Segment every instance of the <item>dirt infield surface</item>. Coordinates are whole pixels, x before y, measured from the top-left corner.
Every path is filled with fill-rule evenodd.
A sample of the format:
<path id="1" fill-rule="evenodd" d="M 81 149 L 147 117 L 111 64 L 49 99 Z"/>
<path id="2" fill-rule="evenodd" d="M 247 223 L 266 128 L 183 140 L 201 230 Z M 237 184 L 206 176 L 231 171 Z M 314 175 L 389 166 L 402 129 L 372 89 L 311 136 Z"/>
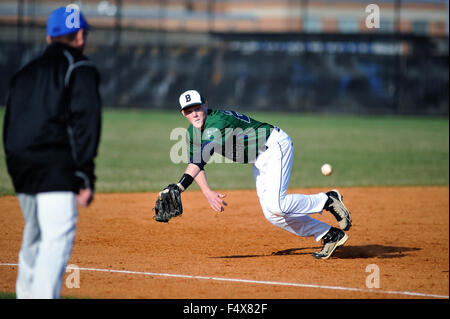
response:
<path id="1" fill-rule="evenodd" d="M 74 249 L 69 263 L 80 267 L 78 288 L 68 288 L 65 280 L 62 295 L 85 298 L 239 299 L 369 298 L 449 298 L 449 186 L 443 187 L 388 187 L 340 188 L 347 206 L 352 213 L 353 223 L 347 243 L 328 260 L 316 260 L 310 255 L 322 246 L 311 238 L 301 238 L 271 225 L 263 216 L 255 191 L 226 191 L 228 206 L 225 212 L 218 214 L 212 211 L 200 192 L 188 191 L 183 194 L 184 214 L 167 224 L 157 223 L 152 218 L 156 193 L 121 194 L 98 194 L 91 207 L 80 210 Z M 0 197 L 0 291 L 13 291 L 17 272 L 17 259 L 23 227 L 23 218 L 15 196 Z M 312 216 L 337 226 L 333 217 L 328 212 Z M 288 192 L 312 194 L 325 189 L 292 189 Z M 379 269 L 379 288 L 365 284 L 375 285 Z M 65 276 L 76 274 L 70 270 Z"/>

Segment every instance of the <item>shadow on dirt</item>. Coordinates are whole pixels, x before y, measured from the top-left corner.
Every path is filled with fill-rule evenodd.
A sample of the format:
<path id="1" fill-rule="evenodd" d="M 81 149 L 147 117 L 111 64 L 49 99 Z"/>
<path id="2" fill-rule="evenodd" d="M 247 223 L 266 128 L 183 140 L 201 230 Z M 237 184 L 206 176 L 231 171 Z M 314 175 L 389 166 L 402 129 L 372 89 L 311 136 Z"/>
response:
<path id="1" fill-rule="evenodd" d="M 373 258 L 399 258 L 407 256 L 407 252 L 416 251 L 420 250 L 420 248 L 402 247 L 393 246 L 375 245 L 362 245 L 360 246 L 344 246 L 339 248 L 333 253 L 332 257 L 336 258 L 345 259 Z M 308 248 L 294 248 L 271 253 L 274 255 L 302 255 L 307 253 L 302 252 L 298 253 L 299 249 L 300 251 Z M 316 249 L 316 251 L 320 250 L 320 246 L 316 248 L 309 248 L 311 249 Z"/>
<path id="2" fill-rule="evenodd" d="M 421 250 L 419 249 L 421 248 L 409 247 L 385 246 L 381 245 L 364 245 L 360 246 L 344 246 L 339 248 L 332 256 L 337 258 L 346 259 L 371 258 L 400 258 L 408 256 L 408 252 Z"/>
<path id="3" fill-rule="evenodd" d="M 401 258 L 407 256 L 408 252 L 421 250 L 420 248 L 374 245 L 362 245 L 360 246 L 345 246 L 341 247 L 334 252 L 331 258 L 348 259 L 375 258 Z M 273 252 L 269 255 L 236 255 L 212 257 L 210 258 L 249 258 L 273 256 L 296 255 L 311 255 L 314 251 L 319 251 L 322 247 L 306 247 L 302 248 L 294 248 Z"/>

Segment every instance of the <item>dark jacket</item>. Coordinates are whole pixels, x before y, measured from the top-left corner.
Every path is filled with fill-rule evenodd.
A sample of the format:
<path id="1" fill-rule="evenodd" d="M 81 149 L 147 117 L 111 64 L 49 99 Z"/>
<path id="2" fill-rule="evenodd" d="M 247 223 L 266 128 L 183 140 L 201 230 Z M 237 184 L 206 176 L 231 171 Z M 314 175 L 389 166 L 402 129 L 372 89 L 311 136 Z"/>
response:
<path id="1" fill-rule="evenodd" d="M 11 80 L 4 121 L 3 139 L 8 171 L 12 179 L 16 193 L 27 193 L 32 194 L 51 191 L 72 191 L 77 193 L 81 187 L 94 190 L 95 177 L 94 170 L 94 159 L 97 154 L 101 128 L 101 100 L 99 92 L 100 77 L 95 65 L 82 55 L 81 51 L 60 43 L 53 43 L 47 47 L 43 55 L 32 61 L 14 75 Z"/>

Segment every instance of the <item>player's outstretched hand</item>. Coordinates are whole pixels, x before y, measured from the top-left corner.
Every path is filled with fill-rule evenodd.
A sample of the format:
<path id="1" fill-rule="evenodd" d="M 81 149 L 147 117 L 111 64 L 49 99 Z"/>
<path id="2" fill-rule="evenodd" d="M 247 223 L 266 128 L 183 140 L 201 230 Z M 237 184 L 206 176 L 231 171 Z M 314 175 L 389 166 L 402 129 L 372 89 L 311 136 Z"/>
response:
<path id="1" fill-rule="evenodd" d="M 214 191 L 211 191 L 206 194 L 205 195 L 212 209 L 217 212 L 223 212 L 224 210 L 224 206 L 227 206 L 227 203 L 225 201 L 221 200 L 227 196 L 225 194 L 221 194 Z"/>

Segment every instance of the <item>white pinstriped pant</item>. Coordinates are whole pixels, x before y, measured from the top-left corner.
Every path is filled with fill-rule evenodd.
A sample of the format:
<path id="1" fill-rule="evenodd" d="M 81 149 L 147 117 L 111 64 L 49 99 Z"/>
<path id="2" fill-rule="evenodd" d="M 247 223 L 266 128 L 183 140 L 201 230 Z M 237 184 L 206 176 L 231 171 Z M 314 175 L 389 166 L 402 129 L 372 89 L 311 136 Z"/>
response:
<path id="1" fill-rule="evenodd" d="M 70 256 L 72 249 L 78 213 L 77 209 L 76 196 L 73 192 L 46 192 L 33 195 L 21 193 L 17 194 L 25 220 L 25 224 L 19 258 L 18 276 L 16 282 L 16 297 L 20 299 L 42 299 L 59 298 L 66 264 Z"/>
<path id="2" fill-rule="evenodd" d="M 312 195 L 294 194 L 287 194 L 287 193 L 293 158 L 293 145 L 289 136 L 279 128 L 274 128 L 266 143 L 267 148 L 266 151 L 260 154 L 253 165 L 253 172 L 258 196 L 265 217 L 274 225 L 302 237 L 314 237 L 317 242 L 327 233 L 331 226 L 321 221 L 315 219 L 309 216 L 310 214 L 321 213 L 328 197 L 325 193 L 320 193 Z"/>

